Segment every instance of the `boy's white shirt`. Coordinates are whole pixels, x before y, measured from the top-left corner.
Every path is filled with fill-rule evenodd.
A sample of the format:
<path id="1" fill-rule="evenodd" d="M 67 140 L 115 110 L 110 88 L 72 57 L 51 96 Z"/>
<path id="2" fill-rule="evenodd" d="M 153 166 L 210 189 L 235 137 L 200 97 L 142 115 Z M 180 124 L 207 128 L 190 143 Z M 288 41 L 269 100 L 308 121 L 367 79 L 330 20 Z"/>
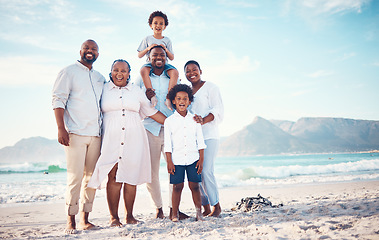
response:
<path id="1" fill-rule="evenodd" d="M 202 132 L 202 128 L 200 124 L 195 122 L 193 118 L 195 116 L 188 111 L 185 117 L 181 116 L 176 110 L 175 113 L 166 119 L 164 125 L 164 152 L 172 152 L 172 160 L 175 165 L 189 165 L 200 159 L 199 158 L 199 150 L 206 148 Z"/>

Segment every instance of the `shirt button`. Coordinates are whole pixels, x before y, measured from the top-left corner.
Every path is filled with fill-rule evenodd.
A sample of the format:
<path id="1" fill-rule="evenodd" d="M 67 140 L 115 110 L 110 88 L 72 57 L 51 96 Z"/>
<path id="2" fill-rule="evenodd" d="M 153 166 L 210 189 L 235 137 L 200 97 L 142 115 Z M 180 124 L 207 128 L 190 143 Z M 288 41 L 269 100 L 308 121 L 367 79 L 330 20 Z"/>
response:
<path id="1" fill-rule="evenodd" d="M 121 155 L 120 157 L 119 155 L 119 159 L 122 159 Z"/>
<path id="2" fill-rule="evenodd" d="M 120 100 L 122 97 L 123 96 L 120 96 Z"/>
<path id="3" fill-rule="evenodd" d="M 125 130 L 124 126 L 122 129 L 123 130 Z"/>
<path id="4" fill-rule="evenodd" d="M 125 114 L 122 114 L 122 116 L 125 116 Z"/>
<path id="5" fill-rule="evenodd" d="M 121 144 L 122 145 L 124 145 L 123 141 Z"/>

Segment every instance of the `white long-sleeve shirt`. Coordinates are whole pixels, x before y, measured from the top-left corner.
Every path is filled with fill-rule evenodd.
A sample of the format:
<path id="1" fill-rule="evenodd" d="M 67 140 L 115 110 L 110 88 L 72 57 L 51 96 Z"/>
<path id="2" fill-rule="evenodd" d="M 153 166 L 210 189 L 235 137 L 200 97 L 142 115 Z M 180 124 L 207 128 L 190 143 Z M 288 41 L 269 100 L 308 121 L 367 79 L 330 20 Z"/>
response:
<path id="1" fill-rule="evenodd" d="M 202 124 L 203 135 L 205 140 L 212 139 L 219 139 L 219 135 L 218 124 L 223 121 L 224 113 L 224 108 L 220 92 L 218 87 L 214 84 L 210 82 L 206 81 L 202 87 L 196 92 L 194 96 L 194 100 L 191 104 L 189 108 L 192 113 L 199 115 L 204 118 L 206 116 L 211 112 L 214 116 L 214 120 L 203 125 Z"/>
<path id="2" fill-rule="evenodd" d="M 199 150 L 206 148 L 202 132 L 201 125 L 193 119 L 194 115 L 189 112 L 188 111 L 185 117 L 181 116 L 178 112 L 176 112 L 166 119 L 164 123 L 164 152 L 168 152 L 172 153 L 172 160 L 175 165 L 189 165 L 200 159 Z"/>
<path id="3" fill-rule="evenodd" d="M 69 133 L 85 136 L 101 136 L 101 119 L 100 100 L 105 79 L 100 73 L 92 69 L 90 70 L 78 61 L 76 63 L 69 66 L 60 71 L 55 82 L 52 93 L 52 103 L 53 109 L 60 108 L 64 108 L 64 122 Z"/>

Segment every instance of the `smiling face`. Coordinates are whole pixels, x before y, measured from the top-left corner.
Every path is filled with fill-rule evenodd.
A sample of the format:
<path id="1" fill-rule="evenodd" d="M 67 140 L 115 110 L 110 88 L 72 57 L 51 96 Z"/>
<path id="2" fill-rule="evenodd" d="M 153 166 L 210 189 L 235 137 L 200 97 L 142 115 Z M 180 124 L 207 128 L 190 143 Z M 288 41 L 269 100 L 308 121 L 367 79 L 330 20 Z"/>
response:
<path id="1" fill-rule="evenodd" d="M 82 63 L 88 67 L 88 66 L 92 66 L 93 62 L 95 62 L 99 54 L 98 50 L 98 46 L 95 41 L 91 40 L 87 40 L 82 44 L 80 52 L 81 59 L 81 63 Z"/>
<path id="2" fill-rule="evenodd" d="M 164 18 L 159 16 L 157 16 L 153 18 L 152 24 L 150 24 L 150 26 L 152 29 L 155 35 L 159 36 L 162 35 L 163 30 L 165 30 L 166 26 Z"/>
<path id="3" fill-rule="evenodd" d="M 152 66 L 152 67 L 160 69 L 164 68 L 164 66 L 166 62 L 166 53 L 163 48 L 159 47 L 156 47 L 151 50 L 150 55 L 149 55 Z"/>
<path id="4" fill-rule="evenodd" d="M 187 109 L 188 107 L 191 103 L 189 99 L 188 93 L 183 91 L 179 91 L 181 92 L 177 92 L 175 98 L 172 102 L 176 107 L 176 111 L 183 116 L 185 116 L 187 112 Z"/>
<path id="5" fill-rule="evenodd" d="M 123 62 L 116 62 L 113 66 L 111 72 L 112 79 L 115 85 L 119 87 L 123 87 L 126 86 L 129 78 L 130 72 L 129 68 L 127 63 Z"/>
<path id="6" fill-rule="evenodd" d="M 199 82 L 201 80 L 201 76 L 202 72 L 196 64 L 188 64 L 185 69 L 185 73 L 187 80 L 191 82 L 193 84 Z"/>

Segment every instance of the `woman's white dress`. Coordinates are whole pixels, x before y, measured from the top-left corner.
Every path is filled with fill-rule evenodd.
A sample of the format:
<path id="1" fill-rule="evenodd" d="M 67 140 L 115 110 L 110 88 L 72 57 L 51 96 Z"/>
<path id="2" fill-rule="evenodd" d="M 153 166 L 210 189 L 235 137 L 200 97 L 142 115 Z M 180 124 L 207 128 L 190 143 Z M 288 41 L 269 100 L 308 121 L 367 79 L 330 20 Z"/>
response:
<path id="1" fill-rule="evenodd" d="M 116 182 L 126 183 L 133 185 L 137 185 L 151 182 L 151 166 L 149 146 L 145 128 L 142 123 L 142 119 L 148 116 L 154 115 L 157 111 L 146 97 L 144 91 L 130 83 L 124 87 L 118 87 L 111 81 L 104 85 L 101 103 L 101 107 L 103 115 L 103 131 L 101 153 L 92 176 L 87 187 L 96 188 L 104 188 L 107 182 L 109 173 L 116 163 L 118 163 L 118 169 L 116 175 Z"/>

